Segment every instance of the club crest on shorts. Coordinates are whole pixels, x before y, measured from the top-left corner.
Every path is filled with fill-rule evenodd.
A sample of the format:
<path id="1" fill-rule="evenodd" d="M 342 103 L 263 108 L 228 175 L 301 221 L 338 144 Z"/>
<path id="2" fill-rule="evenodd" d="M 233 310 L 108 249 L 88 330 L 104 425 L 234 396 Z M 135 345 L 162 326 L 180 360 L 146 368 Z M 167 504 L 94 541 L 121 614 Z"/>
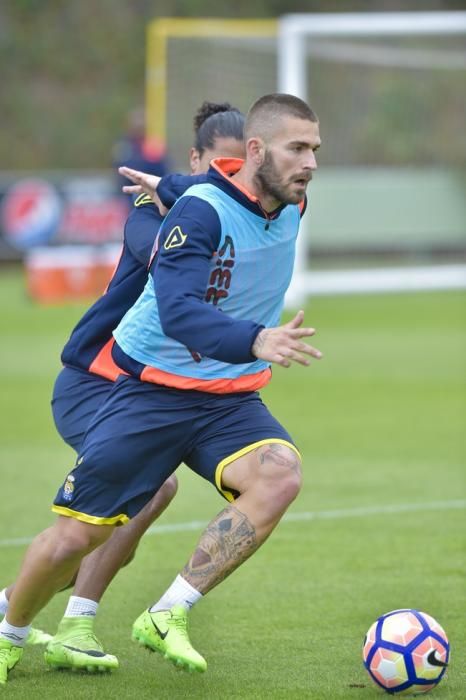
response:
<path id="1" fill-rule="evenodd" d="M 63 488 L 63 499 L 70 502 L 73 498 L 75 487 L 74 482 L 75 478 L 71 473 L 65 481 Z"/>
<path id="2" fill-rule="evenodd" d="M 187 234 L 184 234 L 179 226 L 175 226 L 170 232 L 164 244 L 164 249 L 169 250 L 173 248 L 180 247 L 184 244 L 187 238 Z"/>

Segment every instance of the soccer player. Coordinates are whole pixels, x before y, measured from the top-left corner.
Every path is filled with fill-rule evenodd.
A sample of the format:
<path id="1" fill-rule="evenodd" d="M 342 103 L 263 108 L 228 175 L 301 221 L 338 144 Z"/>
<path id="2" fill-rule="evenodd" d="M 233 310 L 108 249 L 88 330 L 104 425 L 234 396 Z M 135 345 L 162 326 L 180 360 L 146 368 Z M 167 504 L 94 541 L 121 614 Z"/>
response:
<path id="1" fill-rule="evenodd" d="M 147 272 L 155 237 L 163 218 L 149 196 L 139 196 L 125 226 L 123 250 L 114 274 L 105 293 L 85 314 L 74 329 L 62 353 L 63 368 L 55 383 L 52 401 L 53 415 L 57 429 L 64 440 L 79 453 L 88 424 L 108 396 L 115 380 L 121 372 L 111 358 L 112 331 L 141 293 L 147 280 Z M 106 653 L 93 631 L 94 620 L 100 599 L 119 569 L 131 560 L 142 535 L 167 506 L 176 493 L 177 482 L 174 474 L 166 480 L 136 517 L 124 527 L 117 528 L 110 539 L 85 558 L 80 566 L 73 592 L 57 632 L 47 651 L 47 662 L 53 666 L 105 670 L 119 666 L 116 657 Z M 204 102 L 194 117 L 194 144 L 189 153 L 191 175 L 205 173 L 211 160 L 219 155 L 244 157 L 243 125 L 244 115 L 227 103 Z M 192 182 L 191 177 L 173 176 L 165 179 L 159 191 L 168 207 Z M 51 636 L 32 628 L 26 643 L 42 644 L 52 640 Z M 0 617 L 6 613 L 13 586 L 0 592 Z"/>
<path id="2" fill-rule="evenodd" d="M 155 260 L 145 289 L 114 332 L 113 358 L 128 374 L 117 378 L 111 393 L 87 431 L 75 468 L 69 473 L 54 502 L 53 510 L 60 515 L 54 526 L 37 537 L 26 554 L 5 618 L 0 625 L 0 671 L 4 677 L 23 655 L 19 640 L 26 638 L 33 617 L 72 576 L 84 555 L 110 537 L 117 522 L 123 523 L 135 516 L 182 461 L 214 485 L 229 503 L 207 526 L 192 557 L 162 599 L 139 617 L 133 628 L 134 636 L 182 666 L 204 671 L 207 663 L 191 646 L 187 630 L 187 609 L 248 559 L 271 533 L 301 488 L 301 458 L 289 434 L 271 415 L 256 392 L 270 381 L 272 362 L 287 368 L 294 362 L 306 366 L 322 353 L 302 340 L 316 332 L 303 324 L 302 310 L 288 323 L 278 326 L 286 290 L 292 275 L 295 245 L 306 189 L 316 167 L 316 151 L 320 145 L 319 122 L 307 104 L 292 95 L 272 94 L 259 99 L 249 111 L 245 126 L 246 161 L 220 159 L 212 163 L 205 183 L 192 186 L 175 204 L 160 229 Z"/>

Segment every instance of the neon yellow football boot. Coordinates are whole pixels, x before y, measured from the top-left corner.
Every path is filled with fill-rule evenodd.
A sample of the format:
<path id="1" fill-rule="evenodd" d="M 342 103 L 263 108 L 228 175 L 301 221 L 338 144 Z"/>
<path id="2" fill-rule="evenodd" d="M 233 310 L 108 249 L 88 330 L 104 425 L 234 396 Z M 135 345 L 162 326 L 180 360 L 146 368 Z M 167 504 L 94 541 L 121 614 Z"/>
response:
<path id="1" fill-rule="evenodd" d="M 175 606 L 168 610 L 154 612 L 144 611 L 133 624 L 132 633 L 132 639 L 150 649 L 158 652 L 178 666 L 190 671 L 204 672 L 208 666 L 205 660 L 193 647 L 188 636 L 188 617 L 187 610 L 181 606 Z"/>
<path id="2" fill-rule="evenodd" d="M 105 653 L 102 645 L 95 635 L 93 629 L 93 619 L 86 616 L 75 617 L 63 618 L 60 623 L 56 634 L 49 643 L 44 654 L 45 661 L 50 666 L 56 669 L 66 669 L 86 671 L 90 673 L 111 671 L 119 667 L 119 661 L 115 656 Z"/>
<path id="3" fill-rule="evenodd" d="M 52 635 L 49 634 L 40 629 L 32 627 L 26 640 L 26 645 L 45 645 L 52 639 Z M 0 615 L 0 622 L 4 616 Z"/>
<path id="4" fill-rule="evenodd" d="M 46 645 L 53 639 L 52 635 L 51 635 L 40 629 L 32 627 L 26 640 L 26 645 Z"/>
<path id="5" fill-rule="evenodd" d="M 20 660 L 23 654 L 23 648 L 13 645 L 5 639 L 0 638 L 0 685 L 5 685 L 7 682 L 8 674 Z"/>

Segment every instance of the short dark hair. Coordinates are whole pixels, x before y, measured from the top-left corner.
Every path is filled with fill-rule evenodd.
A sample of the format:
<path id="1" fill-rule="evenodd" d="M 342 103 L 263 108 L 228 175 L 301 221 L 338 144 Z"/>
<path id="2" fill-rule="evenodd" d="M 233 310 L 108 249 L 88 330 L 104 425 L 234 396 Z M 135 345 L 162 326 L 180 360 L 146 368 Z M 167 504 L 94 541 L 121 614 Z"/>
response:
<path id="1" fill-rule="evenodd" d="M 194 128 L 195 138 L 194 147 L 202 154 L 204 150 L 215 148 L 215 139 L 219 137 L 230 137 L 243 142 L 244 132 L 245 116 L 236 108 L 232 107 L 228 102 L 222 103 L 216 103 L 204 101 L 194 117 Z"/>
<path id="2" fill-rule="evenodd" d="M 246 139 L 254 135 L 267 134 L 277 118 L 285 116 L 290 116 L 313 122 L 318 122 L 318 118 L 309 105 L 299 98 L 291 94 L 279 93 L 272 93 L 264 96 L 258 99 L 251 107 L 248 112 L 244 129 Z M 261 133 L 253 133 L 257 127 Z"/>

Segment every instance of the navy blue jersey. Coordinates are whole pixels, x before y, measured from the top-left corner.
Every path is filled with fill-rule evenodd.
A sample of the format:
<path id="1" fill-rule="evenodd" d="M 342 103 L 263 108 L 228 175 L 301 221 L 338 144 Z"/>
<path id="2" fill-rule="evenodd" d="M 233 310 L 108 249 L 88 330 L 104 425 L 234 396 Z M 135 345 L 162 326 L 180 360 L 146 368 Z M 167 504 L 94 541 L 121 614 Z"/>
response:
<path id="1" fill-rule="evenodd" d="M 125 226 L 123 248 L 111 280 L 103 295 L 89 308 L 73 330 L 62 352 L 61 359 L 64 364 L 93 372 L 114 380 L 120 372 L 111 359 L 108 344 L 112 337 L 112 332 L 126 312 L 138 298 L 147 280 L 147 270 L 155 238 L 162 220 L 158 210 L 153 203 L 141 203 L 136 200 L 135 207 L 129 216 Z"/>
<path id="2" fill-rule="evenodd" d="M 113 343 L 112 332 L 130 307 L 134 304 L 142 292 L 148 276 L 148 268 L 155 239 L 163 219 L 148 196 L 142 195 L 137 198 L 125 226 L 123 245 L 121 255 L 111 280 L 103 295 L 91 306 L 74 328 L 61 356 L 63 364 L 95 373 L 113 381 L 121 373 L 121 369 L 115 364 L 111 356 L 111 347 Z M 195 182 L 204 182 L 204 176 L 190 176 L 170 175 L 161 181 L 159 195 L 166 206 L 170 207 L 185 190 Z"/>

